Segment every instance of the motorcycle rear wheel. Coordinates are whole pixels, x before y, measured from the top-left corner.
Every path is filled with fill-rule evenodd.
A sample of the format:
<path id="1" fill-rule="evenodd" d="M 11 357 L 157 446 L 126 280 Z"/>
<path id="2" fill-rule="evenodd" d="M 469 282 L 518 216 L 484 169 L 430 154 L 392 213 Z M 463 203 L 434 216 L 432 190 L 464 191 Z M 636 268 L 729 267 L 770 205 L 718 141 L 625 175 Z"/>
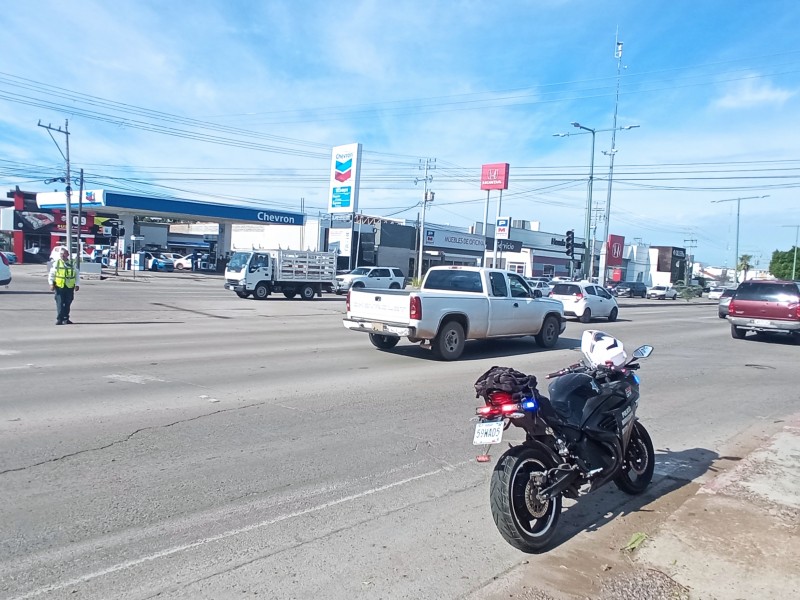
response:
<path id="1" fill-rule="evenodd" d="M 542 450 L 521 444 L 510 449 L 500 458 L 493 471 L 490 487 L 490 504 L 493 517 L 500 534 L 511 545 L 524 552 L 537 553 L 544 551 L 549 545 L 555 533 L 562 506 L 562 499 L 560 495 L 543 503 L 536 502 L 535 495 L 538 490 L 530 478 L 531 473 L 545 471 L 555 466 L 547 453 Z"/>
<path id="2" fill-rule="evenodd" d="M 653 445 L 649 434 L 641 422 L 637 421 L 634 425 L 634 429 L 627 447 L 622 469 L 613 482 L 622 491 L 631 495 L 637 495 L 643 493 L 648 486 L 652 479 L 655 465 L 655 458 Z"/>

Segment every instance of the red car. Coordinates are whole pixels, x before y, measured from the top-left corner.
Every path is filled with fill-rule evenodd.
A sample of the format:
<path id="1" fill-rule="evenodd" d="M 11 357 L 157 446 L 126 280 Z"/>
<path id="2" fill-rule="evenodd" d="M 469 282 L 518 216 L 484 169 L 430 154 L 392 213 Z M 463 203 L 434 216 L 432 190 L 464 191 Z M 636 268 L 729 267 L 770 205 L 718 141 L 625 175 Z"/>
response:
<path id="1" fill-rule="evenodd" d="M 778 333 L 791 335 L 796 341 L 800 341 L 800 284 L 792 281 L 772 280 L 748 280 L 739 285 L 728 307 L 728 319 L 731 325 L 731 336 L 736 339 L 743 339 L 749 330 L 758 334 L 769 333 Z"/>

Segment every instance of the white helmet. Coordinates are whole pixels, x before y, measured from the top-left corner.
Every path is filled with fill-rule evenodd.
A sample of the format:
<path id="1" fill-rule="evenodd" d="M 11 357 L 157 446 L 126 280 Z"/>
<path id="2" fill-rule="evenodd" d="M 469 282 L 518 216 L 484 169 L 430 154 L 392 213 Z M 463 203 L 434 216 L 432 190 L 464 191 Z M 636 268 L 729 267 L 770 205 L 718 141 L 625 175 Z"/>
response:
<path id="1" fill-rule="evenodd" d="M 611 364 L 617 367 L 621 367 L 625 364 L 627 357 L 622 342 L 610 335 L 604 332 L 596 330 L 587 330 L 583 332 L 581 342 L 581 350 L 590 368 L 596 368 L 597 366 Z"/>

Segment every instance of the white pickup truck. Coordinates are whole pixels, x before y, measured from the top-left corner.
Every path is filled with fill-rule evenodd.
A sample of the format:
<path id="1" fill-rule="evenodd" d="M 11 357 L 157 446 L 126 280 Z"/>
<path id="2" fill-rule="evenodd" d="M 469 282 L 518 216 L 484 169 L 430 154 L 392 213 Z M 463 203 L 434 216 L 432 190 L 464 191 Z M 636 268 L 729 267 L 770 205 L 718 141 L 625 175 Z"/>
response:
<path id="1" fill-rule="evenodd" d="M 373 345 L 382 350 L 392 349 L 404 337 L 431 349 L 435 357 L 442 360 L 456 360 L 461 356 L 466 340 L 527 336 L 534 336 L 538 346 L 552 348 L 566 327 L 562 302 L 542 297 L 538 291 L 532 291 L 520 275 L 501 270 L 475 267 L 444 266 L 430 268 L 419 291 L 352 289 L 348 292 L 344 328 L 368 334 Z"/>

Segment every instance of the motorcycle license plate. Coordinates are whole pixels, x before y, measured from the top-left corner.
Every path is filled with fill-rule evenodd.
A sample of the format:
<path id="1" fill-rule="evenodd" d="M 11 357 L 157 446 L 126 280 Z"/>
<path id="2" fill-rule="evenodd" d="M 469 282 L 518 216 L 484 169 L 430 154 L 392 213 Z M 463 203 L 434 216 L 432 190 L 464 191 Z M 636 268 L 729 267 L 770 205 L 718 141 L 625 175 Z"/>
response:
<path id="1" fill-rule="evenodd" d="M 476 424 L 473 442 L 474 445 L 481 445 L 496 444 L 502 441 L 504 426 L 504 420 L 496 421 L 481 422 Z"/>

